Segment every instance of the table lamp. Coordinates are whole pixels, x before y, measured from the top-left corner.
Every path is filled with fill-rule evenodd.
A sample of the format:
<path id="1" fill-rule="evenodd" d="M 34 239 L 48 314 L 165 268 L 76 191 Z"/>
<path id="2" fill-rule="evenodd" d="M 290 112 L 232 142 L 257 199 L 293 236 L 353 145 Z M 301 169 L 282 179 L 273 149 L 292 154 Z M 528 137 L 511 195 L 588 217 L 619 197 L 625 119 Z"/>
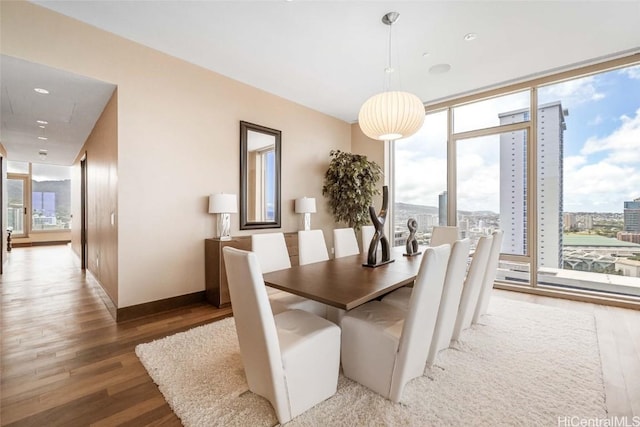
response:
<path id="1" fill-rule="evenodd" d="M 300 213 L 304 214 L 304 230 L 310 230 L 310 213 L 316 213 L 316 202 L 315 198 L 302 197 L 295 200 L 295 213 Z"/>
<path id="2" fill-rule="evenodd" d="M 230 233 L 230 213 L 237 213 L 237 198 L 235 194 L 230 194 L 219 193 L 209 195 L 209 213 L 218 214 L 217 229 L 217 234 L 220 240 L 231 240 Z"/>

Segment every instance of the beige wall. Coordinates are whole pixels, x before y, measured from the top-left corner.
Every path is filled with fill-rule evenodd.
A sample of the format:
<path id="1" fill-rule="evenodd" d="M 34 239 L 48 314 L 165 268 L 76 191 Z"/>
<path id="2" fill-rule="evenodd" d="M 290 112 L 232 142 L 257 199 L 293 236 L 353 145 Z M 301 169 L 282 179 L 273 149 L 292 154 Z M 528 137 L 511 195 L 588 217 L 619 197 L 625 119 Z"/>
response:
<path id="1" fill-rule="evenodd" d="M 204 290 L 204 239 L 214 235 L 215 218 L 207 213 L 207 195 L 213 192 L 239 193 L 239 121 L 243 120 L 282 130 L 282 232 L 299 229 L 300 217 L 293 212 L 293 199 L 304 195 L 317 198 L 319 212 L 312 217 L 313 228 L 323 228 L 328 239 L 333 222 L 321 193 L 322 179 L 327 166 L 331 149 L 351 150 L 351 128 L 349 124 L 81 23 L 32 4 L 23 2 L 1 2 L 1 52 L 5 54 L 109 82 L 118 85 L 117 202 L 116 218 L 118 248 L 117 307 L 123 307 Z M 250 234 L 238 231 L 238 216 L 232 214 L 232 234 Z"/>

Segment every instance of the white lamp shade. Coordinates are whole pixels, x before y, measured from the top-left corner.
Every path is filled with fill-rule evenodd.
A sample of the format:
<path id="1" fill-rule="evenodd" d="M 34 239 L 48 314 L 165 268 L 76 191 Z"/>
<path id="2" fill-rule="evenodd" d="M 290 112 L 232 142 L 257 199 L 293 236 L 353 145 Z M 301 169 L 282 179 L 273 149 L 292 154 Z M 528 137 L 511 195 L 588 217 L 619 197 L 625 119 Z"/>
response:
<path id="1" fill-rule="evenodd" d="M 295 213 L 316 213 L 316 199 L 312 198 L 302 197 L 304 198 L 299 198 L 295 200 Z"/>
<path id="2" fill-rule="evenodd" d="M 406 92 L 391 91 L 377 94 L 368 99 L 361 107 L 358 118 L 360 127 L 364 134 L 373 139 L 380 140 L 394 140 L 410 136 L 417 132 L 423 125 L 425 117 L 425 109 L 423 103 L 417 96 Z"/>
<path id="3" fill-rule="evenodd" d="M 228 194 L 221 193 L 217 194 L 211 194 L 209 197 L 209 213 L 237 213 L 237 196 L 234 194 Z"/>

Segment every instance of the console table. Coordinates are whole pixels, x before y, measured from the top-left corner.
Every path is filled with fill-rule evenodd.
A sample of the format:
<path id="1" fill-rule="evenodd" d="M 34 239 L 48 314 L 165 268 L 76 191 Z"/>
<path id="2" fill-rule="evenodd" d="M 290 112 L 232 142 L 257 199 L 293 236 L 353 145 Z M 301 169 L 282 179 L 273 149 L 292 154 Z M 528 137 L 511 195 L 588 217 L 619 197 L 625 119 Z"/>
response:
<path id="1" fill-rule="evenodd" d="M 238 236 L 231 239 L 223 241 L 218 238 L 213 238 L 205 239 L 205 288 L 206 298 L 208 302 L 218 307 L 226 307 L 230 305 L 230 299 L 226 274 L 222 252 L 222 249 L 227 246 L 244 250 L 251 250 L 251 236 Z M 292 266 L 298 265 L 298 249 L 297 232 L 289 232 L 284 234 Z"/>

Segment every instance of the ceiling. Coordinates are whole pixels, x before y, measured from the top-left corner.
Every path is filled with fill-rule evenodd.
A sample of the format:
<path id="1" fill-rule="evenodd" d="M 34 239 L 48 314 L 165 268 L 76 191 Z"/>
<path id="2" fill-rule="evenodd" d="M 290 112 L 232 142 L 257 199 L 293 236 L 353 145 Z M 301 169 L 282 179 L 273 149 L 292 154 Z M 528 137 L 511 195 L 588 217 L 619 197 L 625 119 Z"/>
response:
<path id="1" fill-rule="evenodd" d="M 1 116 L 0 139 L 7 151 L 8 160 L 61 165 L 71 165 L 115 89 L 114 85 L 8 56 L 2 55 L 0 59 L 0 91 Z M 36 92 L 35 88 L 47 89 L 50 93 L 44 94 Z M 46 155 L 40 154 L 43 149 Z"/>
<path id="2" fill-rule="evenodd" d="M 387 61 L 389 28 L 380 21 L 385 12 L 397 11 L 401 16 L 393 27 L 391 88 L 413 92 L 426 103 L 602 60 L 640 51 L 640 1 L 307 1 L 303 0 L 219 1 L 46 1 L 33 2 L 102 29 L 209 69 L 350 123 L 356 121 L 360 105 L 370 96 L 385 89 L 384 69 Z M 450 71 L 443 73 L 430 72 L 432 66 L 450 64 Z M 466 41 L 463 37 L 469 33 L 477 34 L 476 40 Z M 3 117 L 3 144 L 5 138 Z"/>

